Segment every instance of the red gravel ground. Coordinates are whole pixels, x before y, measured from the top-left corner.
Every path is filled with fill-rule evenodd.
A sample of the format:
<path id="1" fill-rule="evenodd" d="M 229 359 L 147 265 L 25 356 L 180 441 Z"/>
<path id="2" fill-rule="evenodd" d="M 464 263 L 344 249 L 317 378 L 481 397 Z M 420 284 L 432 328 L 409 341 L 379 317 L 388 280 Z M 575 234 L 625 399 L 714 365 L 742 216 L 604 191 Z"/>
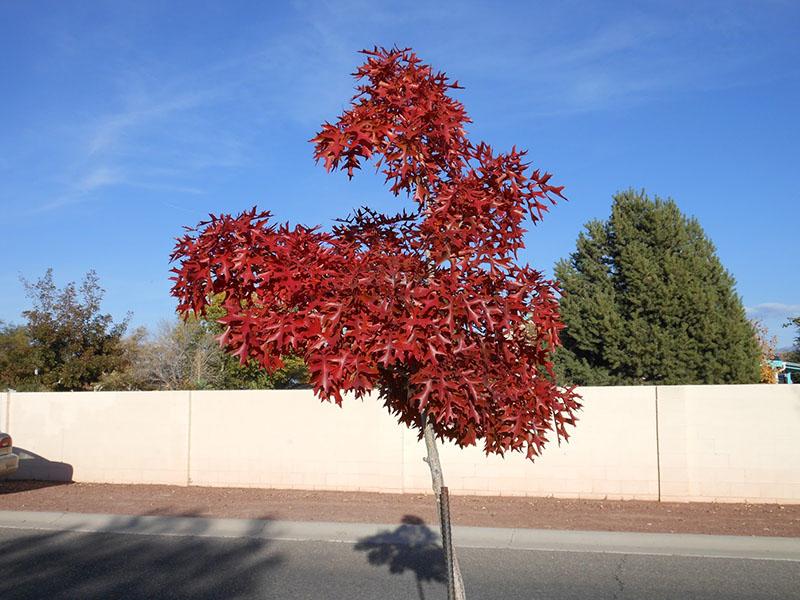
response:
<path id="1" fill-rule="evenodd" d="M 179 515 L 242 518 L 262 518 L 304 521 L 399 523 L 404 515 L 414 515 L 430 523 L 437 523 L 433 495 L 393 494 L 169 486 L 161 485 L 119 485 L 76 483 L 66 484 L 26 481 L 0 481 L 0 510 L 46 511 L 135 515 Z M 688 503 L 662 503 L 642 501 L 576 500 L 542 498 L 451 496 L 451 516 L 457 525 L 554 529 L 688 533 L 800 537 L 800 505 Z"/>

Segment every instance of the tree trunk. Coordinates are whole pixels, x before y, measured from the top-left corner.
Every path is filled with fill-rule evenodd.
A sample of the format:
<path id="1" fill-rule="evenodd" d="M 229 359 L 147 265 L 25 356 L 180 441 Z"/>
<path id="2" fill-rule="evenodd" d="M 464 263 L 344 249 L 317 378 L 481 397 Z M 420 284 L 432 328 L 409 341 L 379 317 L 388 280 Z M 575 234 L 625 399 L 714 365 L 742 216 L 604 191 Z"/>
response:
<path id="1" fill-rule="evenodd" d="M 440 500 L 441 489 L 444 484 L 443 476 L 437 448 L 434 430 L 432 425 L 428 419 L 427 414 L 423 414 L 424 435 L 427 451 L 427 456 L 425 460 L 428 464 L 430 469 L 432 480 L 432 485 L 438 507 Z M 454 548 L 453 551 L 453 575 L 456 600 L 465 600 L 465 593 L 459 565 Z"/>

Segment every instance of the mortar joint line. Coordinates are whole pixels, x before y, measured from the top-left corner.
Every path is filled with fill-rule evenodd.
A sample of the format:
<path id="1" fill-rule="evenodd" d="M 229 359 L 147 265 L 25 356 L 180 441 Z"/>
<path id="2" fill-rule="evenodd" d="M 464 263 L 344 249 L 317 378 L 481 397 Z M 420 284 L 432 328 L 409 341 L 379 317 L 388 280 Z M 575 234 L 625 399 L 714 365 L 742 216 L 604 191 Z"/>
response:
<path id="1" fill-rule="evenodd" d="M 188 396 L 188 413 L 187 436 L 187 455 L 186 470 L 187 468 L 186 476 L 187 486 L 190 486 L 192 482 L 191 477 L 191 454 L 192 450 L 191 446 L 192 430 L 192 391 L 189 389 Z"/>
<path id="2" fill-rule="evenodd" d="M 659 433 L 659 407 L 658 386 L 655 386 L 655 428 L 656 446 L 657 480 L 657 486 L 658 502 L 661 502 L 661 487 L 662 483 L 661 480 L 660 455 L 661 451 Z"/>

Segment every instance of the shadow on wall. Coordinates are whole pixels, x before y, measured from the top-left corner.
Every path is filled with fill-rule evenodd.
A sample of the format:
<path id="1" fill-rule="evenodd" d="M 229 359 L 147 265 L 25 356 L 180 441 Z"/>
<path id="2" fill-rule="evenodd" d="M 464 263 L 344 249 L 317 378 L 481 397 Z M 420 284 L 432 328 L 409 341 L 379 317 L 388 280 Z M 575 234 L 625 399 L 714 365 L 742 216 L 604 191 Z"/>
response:
<path id="1" fill-rule="evenodd" d="M 14 447 L 13 452 L 19 456 L 19 466 L 18 471 L 8 478 L 12 480 L 35 480 L 49 482 L 71 482 L 73 474 L 73 467 L 69 464 L 61 462 L 54 462 L 23 448 Z"/>
<path id="2" fill-rule="evenodd" d="M 200 522 L 192 525 L 191 536 L 163 535 L 165 526 L 136 517 L 120 517 L 108 527 L 109 532 L 135 526 L 138 535 L 124 535 L 109 533 L 77 533 L 73 531 L 51 531 L 3 539 L 0 543 L 0 598 L 27 600 L 46 598 L 50 600 L 94 599 L 145 600 L 164 598 L 203 600 L 256 598 L 266 594 L 270 598 L 270 571 L 282 562 L 282 557 L 271 549 L 261 524 L 254 524 L 252 535 L 241 538 L 202 537 L 206 527 Z"/>
<path id="3" fill-rule="evenodd" d="M 446 585 L 446 570 L 443 549 L 438 534 L 429 528 L 421 518 L 415 516 L 407 515 L 401 519 L 401 525 L 392 531 L 385 531 L 358 541 L 354 550 L 366 552 L 369 563 L 375 566 L 388 566 L 390 573 L 400 575 L 409 570 L 414 576 L 419 600 L 425 600 L 425 592 L 422 583 Z"/>

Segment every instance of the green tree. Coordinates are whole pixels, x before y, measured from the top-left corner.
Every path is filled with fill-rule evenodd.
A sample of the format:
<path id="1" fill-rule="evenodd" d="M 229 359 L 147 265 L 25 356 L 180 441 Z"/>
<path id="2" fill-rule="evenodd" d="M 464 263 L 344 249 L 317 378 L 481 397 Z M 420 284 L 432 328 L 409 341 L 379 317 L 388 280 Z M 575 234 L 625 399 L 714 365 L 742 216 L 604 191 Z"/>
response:
<path id="1" fill-rule="evenodd" d="M 89 271 L 79 286 L 72 282 L 60 289 L 54 283 L 52 269 L 48 269 L 43 277 L 32 283 L 23 279 L 27 294 L 33 304 L 32 308 L 22 312 L 27 321 L 25 328 L 35 362 L 37 388 L 56 390 L 89 390 L 105 376 L 124 366 L 124 349 L 122 341 L 127 328 L 129 317 L 119 323 L 114 323 L 111 315 L 100 313 L 100 307 L 104 292 L 94 271 Z"/>
<path id="2" fill-rule="evenodd" d="M 124 391 L 153 390 L 158 388 L 147 378 L 147 374 L 142 367 L 146 353 L 150 346 L 147 339 L 148 333 L 146 327 L 137 327 L 121 340 L 121 351 L 122 357 L 119 365 L 112 371 L 103 375 L 93 387 L 97 391 Z"/>
<path id="3" fill-rule="evenodd" d="M 284 367 L 270 375 L 250 359 L 246 365 L 241 365 L 237 359 L 225 353 L 224 360 L 224 368 L 221 389 L 293 389 L 310 387 L 308 369 L 303 359 L 295 356 L 283 356 Z"/>
<path id="4" fill-rule="evenodd" d="M 294 356 L 282 356 L 284 367 L 271 374 L 269 374 L 253 360 L 249 359 L 244 365 L 240 363 L 239 359 L 227 353 L 222 353 L 222 371 L 219 385 L 220 389 L 291 389 L 309 387 L 309 373 L 308 368 L 302 358 Z M 224 327 L 217 321 L 225 316 L 226 312 L 222 305 L 224 294 L 218 294 L 213 300 L 201 322 L 208 333 L 216 337 L 223 333 Z"/>
<path id="5" fill-rule="evenodd" d="M 688 384 L 754 383 L 759 381 L 759 350 L 754 329 L 747 319 L 733 279 L 719 261 L 714 247 L 696 219 L 684 217 L 673 200 L 651 199 L 644 193 L 630 190 L 615 195 L 609 221 L 590 221 L 578 238 L 576 251 L 556 265 L 555 273 L 562 286 L 561 314 L 566 326 L 562 334 L 564 345 L 557 353 L 557 368 L 568 382 L 583 385 Z"/>
<path id="6" fill-rule="evenodd" d="M 0 390 L 13 389 L 21 391 L 36 391 L 38 388 L 36 380 L 36 370 L 37 366 L 36 351 L 33 347 L 25 327 L 20 325 L 13 325 L 0 322 Z"/>

